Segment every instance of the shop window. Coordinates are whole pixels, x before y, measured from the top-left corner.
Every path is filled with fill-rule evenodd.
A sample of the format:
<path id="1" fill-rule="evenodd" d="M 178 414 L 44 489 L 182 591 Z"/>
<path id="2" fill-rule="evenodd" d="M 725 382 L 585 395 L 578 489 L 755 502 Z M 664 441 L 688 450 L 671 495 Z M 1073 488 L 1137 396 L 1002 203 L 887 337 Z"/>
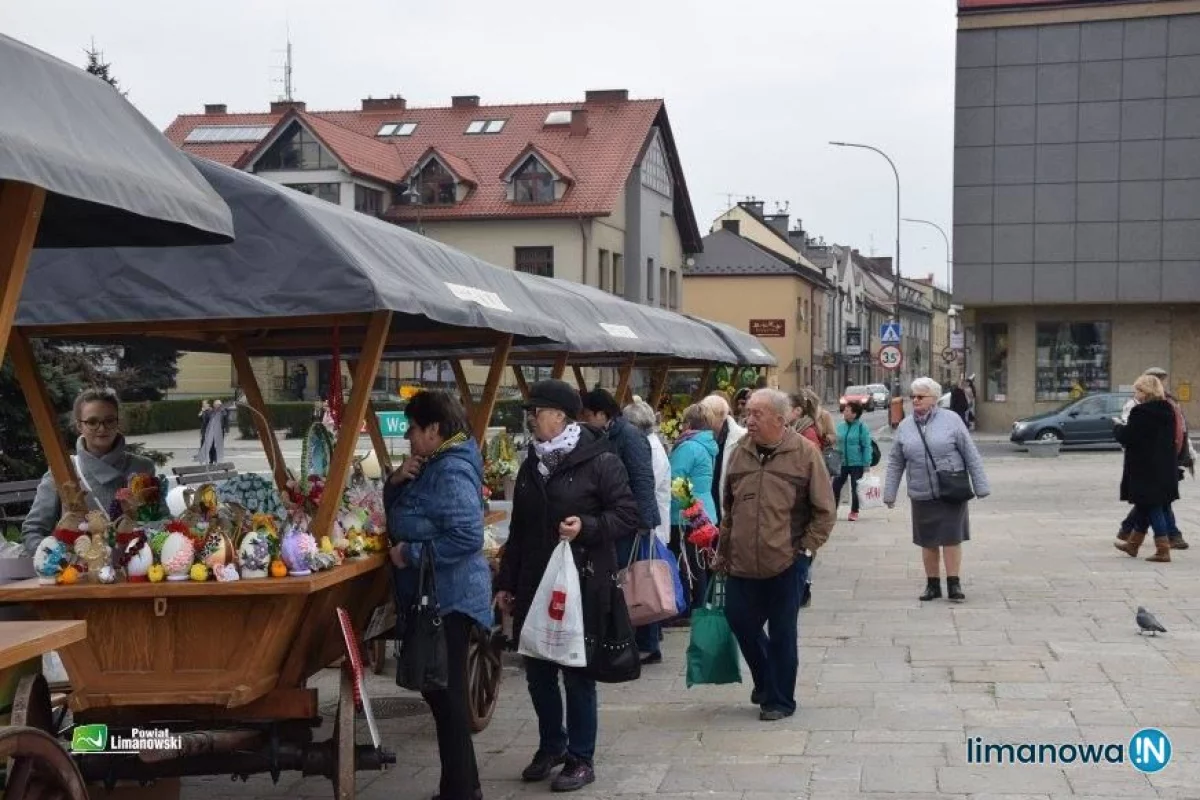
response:
<path id="1" fill-rule="evenodd" d="M 1047 322 L 1036 325 L 1036 402 L 1051 402 L 1072 400 L 1093 392 L 1108 392 L 1111 387 L 1111 322 L 1068 323 L 1064 322 Z"/>
<path id="2" fill-rule="evenodd" d="M 985 400 L 995 402 L 1005 402 L 1007 398 L 1009 339 L 1007 324 L 983 324 L 982 328 L 985 365 Z"/>

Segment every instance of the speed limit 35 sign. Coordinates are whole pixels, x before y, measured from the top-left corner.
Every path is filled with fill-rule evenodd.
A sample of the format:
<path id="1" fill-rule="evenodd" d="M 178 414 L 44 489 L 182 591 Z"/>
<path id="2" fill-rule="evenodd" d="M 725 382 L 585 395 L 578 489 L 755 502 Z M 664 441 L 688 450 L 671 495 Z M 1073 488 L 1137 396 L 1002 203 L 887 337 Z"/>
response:
<path id="1" fill-rule="evenodd" d="M 885 369 L 894 371 L 900 369 L 903 364 L 903 355 L 900 347 L 893 345 L 886 345 L 880 349 L 878 357 L 880 365 Z"/>

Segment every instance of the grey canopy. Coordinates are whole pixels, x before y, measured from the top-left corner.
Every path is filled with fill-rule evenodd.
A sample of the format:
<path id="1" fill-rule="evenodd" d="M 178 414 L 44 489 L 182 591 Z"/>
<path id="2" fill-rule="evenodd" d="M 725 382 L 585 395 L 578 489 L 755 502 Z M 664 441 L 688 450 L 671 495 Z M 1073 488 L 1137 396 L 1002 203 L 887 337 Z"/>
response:
<path id="1" fill-rule="evenodd" d="M 13 181 L 45 188 L 47 195 L 34 247 L 153 246 L 228 242 L 233 235 L 229 209 L 178 150 L 115 89 L 97 77 L 6 36 L 0 37 L 0 182 Z"/>
<path id="2" fill-rule="evenodd" d="M 35 333 L 53 335 L 55 327 L 97 323 L 141 324 L 186 321 L 263 320 L 265 329 L 271 319 L 357 314 L 384 310 L 394 312 L 393 331 L 474 328 L 515 334 L 517 343 L 563 341 L 563 326 L 551 316 L 556 296 L 518 278 L 516 274 L 389 223 L 245 173 L 194 157 L 194 165 L 232 209 L 236 240 L 225 245 L 159 248 L 112 248 L 35 251 L 18 312 L 17 325 L 35 328 Z M 193 343 L 185 349 L 207 349 Z"/>
<path id="3" fill-rule="evenodd" d="M 778 362 L 776 358 L 770 351 L 758 338 L 735 327 L 726 323 L 717 322 L 688 315 L 691 319 L 706 326 L 718 334 L 737 355 L 738 359 L 736 364 L 750 366 L 776 366 Z"/>

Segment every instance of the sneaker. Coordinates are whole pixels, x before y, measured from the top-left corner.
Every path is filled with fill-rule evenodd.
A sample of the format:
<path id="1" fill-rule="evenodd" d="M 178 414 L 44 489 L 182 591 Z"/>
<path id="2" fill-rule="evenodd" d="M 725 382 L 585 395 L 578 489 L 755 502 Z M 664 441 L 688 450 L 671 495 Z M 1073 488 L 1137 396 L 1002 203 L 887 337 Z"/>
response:
<path id="1" fill-rule="evenodd" d="M 763 709 L 760 713 L 760 721 L 769 721 L 767 722 L 779 721 L 791 716 L 791 713 L 776 709 Z"/>
<path id="2" fill-rule="evenodd" d="M 580 759 L 569 757 L 564 767 L 557 777 L 552 781 L 551 790 L 555 792 L 570 792 L 578 790 L 595 781 L 595 774 L 592 766 Z"/>
<path id="3" fill-rule="evenodd" d="M 859 516 L 858 512 L 851 511 L 848 516 L 848 522 L 854 522 L 858 520 Z"/>
<path id="4" fill-rule="evenodd" d="M 522 781 L 527 782 L 539 782 L 547 779 L 554 767 L 567 762 L 566 752 L 555 755 L 549 754 L 539 750 L 522 773 Z"/>
<path id="5" fill-rule="evenodd" d="M 763 692 L 757 689 L 754 689 L 751 694 L 751 698 L 750 698 L 752 705 L 761 706 L 765 698 Z"/>
<path id="6" fill-rule="evenodd" d="M 642 665 L 652 665 L 661 664 L 663 660 L 663 656 L 661 651 L 653 653 L 645 654 L 640 654 L 640 661 Z"/>

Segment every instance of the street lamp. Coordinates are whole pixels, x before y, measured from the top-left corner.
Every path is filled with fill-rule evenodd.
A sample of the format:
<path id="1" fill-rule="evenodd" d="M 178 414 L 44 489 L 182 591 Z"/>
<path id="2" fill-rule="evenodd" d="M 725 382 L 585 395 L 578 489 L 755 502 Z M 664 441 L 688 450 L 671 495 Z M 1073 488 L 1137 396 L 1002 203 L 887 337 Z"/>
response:
<path id="1" fill-rule="evenodd" d="M 909 218 L 904 218 L 903 221 L 912 223 L 923 224 L 935 228 L 940 234 L 944 241 L 946 257 L 948 290 L 952 291 L 953 282 L 952 275 L 952 261 L 950 247 L 949 238 L 943 228 L 936 223 L 928 220 Z"/>
<path id="2" fill-rule="evenodd" d="M 893 321 L 900 322 L 900 314 L 901 280 L 900 245 L 901 199 L 900 194 L 900 181 L 897 168 L 891 158 L 883 151 L 875 147 L 866 144 L 832 141 L 828 143 L 833 146 L 864 149 L 872 151 L 882 156 L 890 165 L 895 177 L 896 189 L 896 219 L 895 268 L 896 272 L 895 285 L 895 308 Z"/>

